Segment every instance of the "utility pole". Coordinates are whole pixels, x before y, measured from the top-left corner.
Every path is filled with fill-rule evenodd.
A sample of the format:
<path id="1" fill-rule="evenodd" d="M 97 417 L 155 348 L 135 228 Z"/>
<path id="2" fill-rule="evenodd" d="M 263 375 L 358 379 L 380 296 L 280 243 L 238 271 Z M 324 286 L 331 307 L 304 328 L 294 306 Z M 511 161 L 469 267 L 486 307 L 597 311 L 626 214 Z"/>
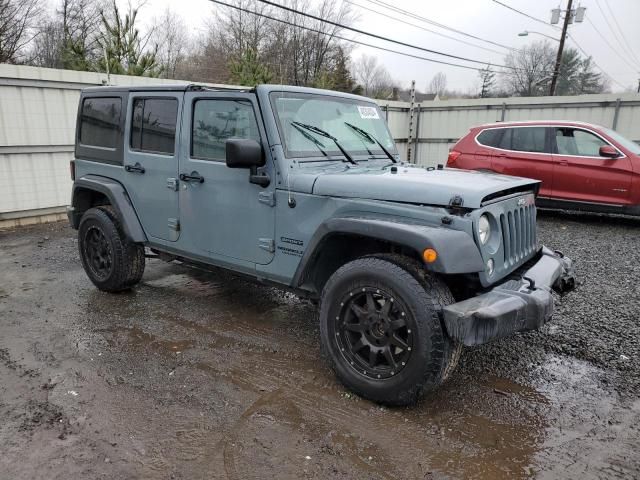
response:
<path id="1" fill-rule="evenodd" d="M 549 92 L 550 96 L 554 96 L 556 88 L 559 72 L 561 65 L 562 58 L 565 40 L 567 33 L 568 26 L 572 18 L 573 13 L 572 8 L 573 0 L 568 0 L 568 4 L 565 13 L 564 21 L 558 49 L 557 56 L 554 69 Z"/>
<path id="2" fill-rule="evenodd" d="M 413 136 L 414 124 L 415 95 L 415 80 L 412 80 L 411 84 L 410 95 L 409 120 L 408 130 L 407 147 L 407 163 L 415 163 L 415 161 L 412 162 L 412 148 L 411 148 Z"/>
<path id="3" fill-rule="evenodd" d="M 638 86 L 637 93 L 640 93 L 640 78 L 638 81 Z"/>

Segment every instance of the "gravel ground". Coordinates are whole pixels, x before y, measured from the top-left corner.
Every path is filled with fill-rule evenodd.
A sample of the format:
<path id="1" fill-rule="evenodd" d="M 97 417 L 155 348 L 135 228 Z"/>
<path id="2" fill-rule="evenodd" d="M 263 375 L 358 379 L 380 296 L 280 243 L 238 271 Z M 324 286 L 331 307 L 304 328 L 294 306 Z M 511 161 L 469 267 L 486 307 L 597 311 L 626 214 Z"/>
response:
<path id="1" fill-rule="evenodd" d="M 529 332 L 501 342 L 497 342 L 480 348 L 481 352 L 495 352 L 502 357 L 514 355 L 514 344 L 522 344 L 524 352 L 536 346 L 547 352 L 571 356 L 612 371 L 611 386 L 624 398 L 637 398 L 640 388 L 640 219 L 599 215 L 544 211 L 539 211 L 538 216 L 539 237 L 542 243 L 553 249 L 562 251 L 573 259 L 578 282 L 577 290 L 562 297 L 556 295 L 555 320 L 537 332 Z M 514 364 L 520 368 L 532 359 L 520 357 Z"/>
<path id="2" fill-rule="evenodd" d="M 86 278 L 78 260 L 75 234 L 63 222 L 0 233 L 0 479 L 141 478 L 299 479 L 500 478 L 640 478 L 640 355 L 639 344 L 640 220 L 545 212 L 538 214 L 541 241 L 573 258 L 580 283 L 576 291 L 557 299 L 554 320 L 542 329 L 464 351 L 460 365 L 448 383 L 412 408 L 387 409 L 358 398 L 343 388 L 319 358 L 319 335 L 314 306 L 291 295 L 219 272 L 213 274 L 157 260 L 149 261 L 142 283 L 131 292 L 115 295 L 98 292 Z"/>

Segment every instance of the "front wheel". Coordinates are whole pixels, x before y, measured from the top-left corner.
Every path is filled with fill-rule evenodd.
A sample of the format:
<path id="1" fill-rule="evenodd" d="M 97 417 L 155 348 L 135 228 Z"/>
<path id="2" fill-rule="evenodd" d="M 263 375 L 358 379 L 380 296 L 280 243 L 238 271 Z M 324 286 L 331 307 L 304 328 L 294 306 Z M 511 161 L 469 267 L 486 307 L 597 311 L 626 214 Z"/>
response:
<path id="1" fill-rule="evenodd" d="M 445 333 L 440 319 L 442 307 L 454 301 L 450 291 L 438 278 L 428 275 L 419 263 L 405 257 L 390 256 L 386 257 L 364 257 L 345 264 L 333 274 L 323 289 L 320 313 L 321 336 L 323 351 L 340 380 L 348 387 L 360 395 L 377 402 L 393 405 L 404 405 L 414 403 L 424 391 L 432 389 L 441 384 L 455 367 L 460 353 L 460 345 L 453 342 Z"/>

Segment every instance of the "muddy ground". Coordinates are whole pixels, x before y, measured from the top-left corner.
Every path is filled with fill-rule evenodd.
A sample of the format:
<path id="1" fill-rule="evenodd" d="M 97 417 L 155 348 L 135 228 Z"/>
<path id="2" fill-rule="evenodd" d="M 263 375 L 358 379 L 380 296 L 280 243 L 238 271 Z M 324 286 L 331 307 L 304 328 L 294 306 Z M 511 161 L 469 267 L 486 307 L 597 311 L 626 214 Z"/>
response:
<path id="1" fill-rule="evenodd" d="M 460 366 L 449 383 L 413 408 L 388 409 L 355 397 L 339 384 L 320 359 L 314 306 L 296 297 L 222 273 L 213 274 L 157 260 L 149 260 L 142 284 L 130 293 L 114 295 L 98 292 L 84 275 L 78 259 L 75 235 L 64 223 L 0 232 L 0 479 L 168 478 L 183 479 L 313 479 L 514 478 L 639 478 L 640 472 L 640 221 L 592 216 L 542 213 L 539 222 L 542 241 L 574 258 L 581 284 L 578 291 L 558 300 L 556 319 L 541 330 L 465 351 Z"/>

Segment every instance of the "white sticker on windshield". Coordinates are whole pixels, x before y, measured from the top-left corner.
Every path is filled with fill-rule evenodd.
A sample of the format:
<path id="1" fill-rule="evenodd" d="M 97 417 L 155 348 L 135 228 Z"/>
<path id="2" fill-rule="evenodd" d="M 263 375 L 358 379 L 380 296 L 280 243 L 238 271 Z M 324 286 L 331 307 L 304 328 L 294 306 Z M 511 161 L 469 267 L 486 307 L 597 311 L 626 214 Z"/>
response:
<path id="1" fill-rule="evenodd" d="M 381 117 L 379 117 L 377 109 L 374 107 L 361 106 L 357 106 L 359 113 L 361 118 L 366 119 L 378 119 Z"/>

